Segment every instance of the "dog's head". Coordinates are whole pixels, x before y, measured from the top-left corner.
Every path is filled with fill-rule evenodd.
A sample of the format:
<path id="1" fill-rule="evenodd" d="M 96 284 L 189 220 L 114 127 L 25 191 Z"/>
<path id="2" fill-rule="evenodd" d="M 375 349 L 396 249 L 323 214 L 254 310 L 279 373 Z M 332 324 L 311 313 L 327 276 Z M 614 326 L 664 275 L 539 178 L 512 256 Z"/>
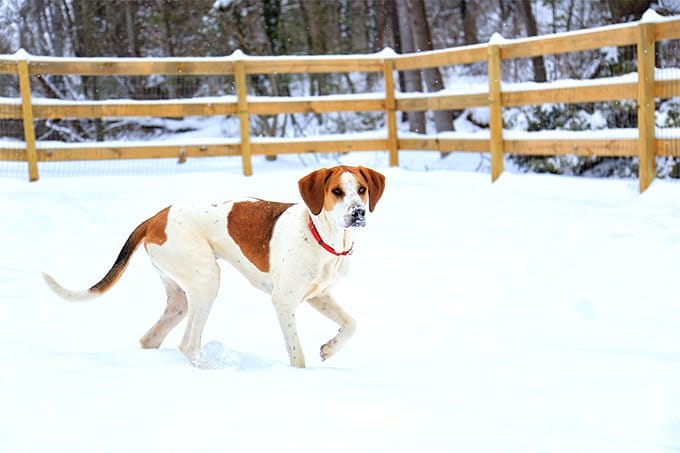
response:
<path id="1" fill-rule="evenodd" d="M 366 208 L 372 212 L 383 193 L 385 185 L 385 176 L 369 168 L 361 167 L 338 166 L 328 169 L 319 169 L 299 180 L 299 189 L 302 197 L 312 214 L 318 215 L 323 211 L 341 228 L 361 227 L 366 225 Z"/>

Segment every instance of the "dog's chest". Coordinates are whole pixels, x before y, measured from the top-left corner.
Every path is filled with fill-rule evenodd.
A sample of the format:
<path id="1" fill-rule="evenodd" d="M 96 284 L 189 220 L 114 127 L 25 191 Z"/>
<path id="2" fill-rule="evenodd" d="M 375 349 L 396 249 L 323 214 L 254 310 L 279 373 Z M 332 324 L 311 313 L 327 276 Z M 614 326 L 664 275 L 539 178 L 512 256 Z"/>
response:
<path id="1" fill-rule="evenodd" d="M 315 297 L 323 293 L 347 273 L 348 263 L 347 257 L 338 258 L 334 258 L 325 262 L 312 273 L 308 291 L 306 299 Z"/>

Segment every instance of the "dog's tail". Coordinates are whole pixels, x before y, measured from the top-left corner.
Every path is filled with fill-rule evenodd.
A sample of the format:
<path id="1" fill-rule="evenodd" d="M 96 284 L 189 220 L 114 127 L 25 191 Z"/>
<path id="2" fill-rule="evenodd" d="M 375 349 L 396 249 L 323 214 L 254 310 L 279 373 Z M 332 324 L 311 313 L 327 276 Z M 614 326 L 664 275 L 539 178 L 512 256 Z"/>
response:
<path id="1" fill-rule="evenodd" d="M 63 287 L 51 276 L 43 272 L 43 277 L 48 285 L 56 294 L 65 299 L 71 301 L 85 301 L 96 298 L 111 288 L 116 283 L 127 267 L 130 258 L 146 235 L 149 223 L 153 219 L 149 219 L 142 223 L 132 232 L 123 246 L 118 256 L 113 265 L 106 275 L 97 283 L 87 290 L 79 291 L 73 291 Z"/>

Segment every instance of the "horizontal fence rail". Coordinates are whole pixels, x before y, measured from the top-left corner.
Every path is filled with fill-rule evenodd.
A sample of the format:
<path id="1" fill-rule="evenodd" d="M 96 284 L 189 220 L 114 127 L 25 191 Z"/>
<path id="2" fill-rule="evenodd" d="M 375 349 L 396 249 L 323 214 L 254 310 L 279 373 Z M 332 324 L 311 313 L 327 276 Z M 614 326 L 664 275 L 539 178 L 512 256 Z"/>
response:
<path id="1" fill-rule="evenodd" d="M 487 44 L 398 55 L 388 49 L 375 55 L 329 56 L 250 57 L 238 51 L 228 57 L 138 59 L 134 58 L 57 58 L 32 56 L 22 51 L 10 56 L 0 56 L 0 74 L 17 75 L 21 98 L 0 100 L 0 119 L 14 119 L 24 121 L 24 142 L 0 142 L 0 160 L 28 162 L 29 180 L 38 180 L 38 162 L 80 160 L 220 156 L 241 156 L 244 175 L 252 174 L 252 156 L 310 152 L 389 151 L 390 165 L 399 165 L 399 150 L 419 150 L 491 152 L 492 181 L 503 172 L 503 156 L 508 153 L 521 155 L 638 156 L 640 161 L 640 190 L 644 191 L 655 176 L 655 156 L 680 156 L 680 138 L 656 139 L 654 123 L 654 99 L 680 96 L 680 76 L 667 80 L 655 80 L 654 56 L 656 41 L 680 39 L 680 17 L 675 17 L 515 40 L 493 39 Z M 36 119 L 84 118 L 212 116 L 210 115 L 237 115 L 240 122 L 240 138 L 181 144 L 154 142 L 43 143 L 36 141 L 34 123 Z M 236 95 L 205 98 L 146 101 L 118 100 L 69 101 L 34 98 L 31 94 L 30 77 L 42 75 L 115 76 L 171 75 L 176 77 L 213 75 L 234 77 Z M 616 138 L 579 138 L 517 137 L 502 128 L 502 111 L 504 107 L 561 103 L 606 102 L 604 101 L 634 100 L 638 107 L 638 130 L 633 136 Z M 549 83 L 513 86 L 501 83 L 501 61 L 512 59 L 636 44 L 638 57 L 637 79 L 605 79 L 574 81 L 569 85 Z M 385 112 L 386 132 L 384 137 L 295 139 L 250 137 L 249 116 L 290 113 L 366 112 Z M 248 95 L 248 76 L 262 74 L 346 73 L 371 72 L 382 74 L 385 92 L 376 94 L 296 97 L 261 97 Z M 397 133 L 396 112 L 471 108 L 488 106 L 490 115 L 489 134 L 474 137 L 442 133 L 435 136 Z M 396 93 L 393 71 L 412 70 L 486 62 L 489 85 L 473 92 Z"/>

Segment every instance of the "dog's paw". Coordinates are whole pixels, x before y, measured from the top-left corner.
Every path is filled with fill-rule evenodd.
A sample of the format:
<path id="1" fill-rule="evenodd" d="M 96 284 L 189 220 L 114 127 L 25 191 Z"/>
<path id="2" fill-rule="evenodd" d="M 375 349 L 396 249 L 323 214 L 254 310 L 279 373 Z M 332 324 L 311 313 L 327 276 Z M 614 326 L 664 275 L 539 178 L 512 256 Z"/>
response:
<path id="1" fill-rule="evenodd" d="M 195 367 L 201 369 L 213 369 L 220 368 L 215 363 L 205 356 L 202 352 L 198 352 L 190 355 L 186 355 L 190 363 Z"/>
<path id="2" fill-rule="evenodd" d="M 321 346 L 320 353 L 320 354 L 322 361 L 324 361 L 331 357 L 335 352 L 335 347 L 337 343 L 337 341 L 335 338 L 328 341 L 328 342 Z"/>
<path id="3" fill-rule="evenodd" d="M 201 352 L 200 354 L 196 354 L 191 357 L 190 360 L 191 364 L 197 368 L 204 369 L 209 369 L 211 368 L 211 364 Z"/>

